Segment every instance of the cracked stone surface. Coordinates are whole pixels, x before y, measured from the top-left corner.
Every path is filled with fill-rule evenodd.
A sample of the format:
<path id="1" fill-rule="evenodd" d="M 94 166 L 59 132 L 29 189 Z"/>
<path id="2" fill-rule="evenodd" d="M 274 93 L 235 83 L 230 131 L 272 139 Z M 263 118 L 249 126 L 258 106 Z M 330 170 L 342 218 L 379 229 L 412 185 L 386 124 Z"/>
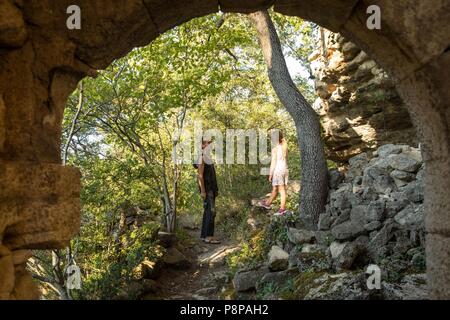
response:
<path id="1" fill-rule="evenodd" d="M 422 143 L 425 163 L 425 210 L 428 229 L 431 233 L 427 242 L 428 276 L 431 286 L 431 296 L 437 298 L 450 298 L 450 277 L 448 253 L 450 249 L 450 198 L 447 194 L 450 187 L 450 137 L 448 133 L 450 118 L 450 92 L 448 88 L 450 73 L 450 24 L 450 2 L 436 0 L 424 1 L 417 5 L 415 0 L 392 1 L 388 0 L 375 1 L 382 9 L 382 30 L 370 30 L 365 27 L 367 6 L 373 2 L 368 0 L 251 0 L 247 1 L 225 0 L 169 0 L 77 0 L 82 12 L 82 30 L 67 30 L 66 25 L 68 0 L 42 0 L 38 1 L 0 0 L 0 235 L 2 250 L 0 256 L 0 298 L 35 298 L 30 276 L 26 272 L 23 264 L 11 267 L 11 252 L 23 249 L 63 247 L 79 228 L 79 175 L 77 170 L 60 166 L 60 149 L 62 117 L 67 98 L 83 77 L 95 75 L 97 69 L 106 68 L 113 60 L 123 56 L 136 47 L 148 44 L 161 33 L 192 18 L 215 12 L 219 10 L 245 13 L 274 5 L 274 10 L 281 13 L 306 18 L 342 34 L 364 51 L 391 76 L 417 130 L 418 140 Z"/>

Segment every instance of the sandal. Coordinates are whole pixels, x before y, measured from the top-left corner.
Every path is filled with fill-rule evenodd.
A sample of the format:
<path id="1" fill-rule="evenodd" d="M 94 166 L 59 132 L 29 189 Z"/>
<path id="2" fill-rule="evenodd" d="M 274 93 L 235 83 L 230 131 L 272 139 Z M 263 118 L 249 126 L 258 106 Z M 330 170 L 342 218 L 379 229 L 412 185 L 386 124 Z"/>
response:
<path id="1" fill-rule="evenodd" d="M 214 244 L 220 244 L 221 242 L 221 241 L 213 239 L 205 239 L 203 240 L 205 243 Z"/>
<path id="2" fill-rule="evenodd" d="M 287 211 L 286 209 L 282 209 L 280 208 L 278 212 L 273 215 L 276 216 L 284 216 Z"/>
<path id="3" fill-rule="evenodd" d="M 262 200 L 259 204 L 262 208 L 269 210 L 270 210 L 272 206 L 267 204 L 266 200 Z"/>

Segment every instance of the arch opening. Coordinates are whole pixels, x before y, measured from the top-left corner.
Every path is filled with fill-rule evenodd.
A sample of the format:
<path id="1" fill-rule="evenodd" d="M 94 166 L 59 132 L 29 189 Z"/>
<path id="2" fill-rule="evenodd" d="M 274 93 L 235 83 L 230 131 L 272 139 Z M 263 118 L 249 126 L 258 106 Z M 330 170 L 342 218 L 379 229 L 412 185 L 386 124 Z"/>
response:
<path id="1" fill-rule="evenodd" d="M 247 2 L 243 8 L 240 2 L 223 0 L 216 2 L 198 0 L 189 5 L 182 1 L 120 1 L 114 6 L 107 1 L 78 1 L 83 10 L 84 28 L 73 33 L 65 29 L 67 1 L 43 1 L 14 5 L 8 0 L 5 11 L 13 18 L 13 36 L 2 36 L 0 102 L 0 149 L 3 197 L 10 200 L 2 202 L 1 236 L 8 235 L 5 246 L 12 249 L 52 247 L 65 244 L 78 230 L 79 190 L 77 171 L 60 165 L 60 151 L 61 121 L 66 99 L 81 78 L 103 68 L 135 47 L 150 43 L 157 35 L 196 16 L 202 16 L 219 10 L 244 13 L 274 5 L 274 10 L 284 14 L 299 16 L 317 22 L 334 31 L 338 31 L 353 41 L 375 59 L 395 80 L 398 91 L 407 105 L 420 137 L 426 164 L 425 197 L 428 278 L 434 298 L 448 298 L 450 294 L 450 227 L 449 223 L 450 201 L 446 194 L 449 182 L 445 179 L 450 170 L 449 150 L 450 146 L 447 79 L 450 67 L 450 55 L 445 50 L 449 46 L 448 5 L 434 0 L 422 6 L 409 6 L 408 2 L 377 1 L 382 10 L 382 29 L 370 30 L 365 27 L 368 1 L 294 1 L 290 0 L 268 1 L 256 0 Z M 55 197 L 60 200 L 54 204 Z M 48 194 L 54 194 L 51 200 Z"/>

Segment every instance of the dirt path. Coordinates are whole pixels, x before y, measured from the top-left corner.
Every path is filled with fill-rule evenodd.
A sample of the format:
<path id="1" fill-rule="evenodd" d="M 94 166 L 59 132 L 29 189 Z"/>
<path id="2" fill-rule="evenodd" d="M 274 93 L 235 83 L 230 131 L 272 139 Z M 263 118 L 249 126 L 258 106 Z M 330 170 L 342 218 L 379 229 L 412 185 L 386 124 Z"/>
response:
<path id="1" fill-rule="evenodd" d="M 207 244 L 202 242 L 198 236 L 198 230 L 188 230 L 189 239 L 183 242 L 183 247 L 178 249 L 192 262 L 192 266 L 187 270 L 181 270 L 167 269 L 158 281 L 161 286 L 161 291 L 160 298 L 173 300 L 182 299 L 204 300 L 221 299 L 221 291 L 224 285 L 229 281 L 225 261 L 226 256 L 234 252 L 241 247 L 227 238 L 218 238 L 223 242 L 220 244 Z"/>

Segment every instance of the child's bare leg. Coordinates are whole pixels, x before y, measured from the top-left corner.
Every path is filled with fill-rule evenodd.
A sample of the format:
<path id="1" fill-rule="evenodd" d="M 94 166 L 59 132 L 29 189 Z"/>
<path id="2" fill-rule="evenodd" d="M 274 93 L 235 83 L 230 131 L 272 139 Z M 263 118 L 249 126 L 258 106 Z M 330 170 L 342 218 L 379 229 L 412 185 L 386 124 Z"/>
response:
<path id="1" fill-rule="evenodd" d="M 286 209 L 286 192 L 285 185 L 281 185 L 277 187 L 279 188 L 278 189 L 280 194 L 280 209 Z"/>
<path id="2" fill-rule="evenodd" d="M 275 199 L 277 196 L 277 186 L 273 186 L 272 193 L 271 191 L 271 196 L 269 198 L 266 202 L 267 205 L 273 204 L 272 203 Z"/>

